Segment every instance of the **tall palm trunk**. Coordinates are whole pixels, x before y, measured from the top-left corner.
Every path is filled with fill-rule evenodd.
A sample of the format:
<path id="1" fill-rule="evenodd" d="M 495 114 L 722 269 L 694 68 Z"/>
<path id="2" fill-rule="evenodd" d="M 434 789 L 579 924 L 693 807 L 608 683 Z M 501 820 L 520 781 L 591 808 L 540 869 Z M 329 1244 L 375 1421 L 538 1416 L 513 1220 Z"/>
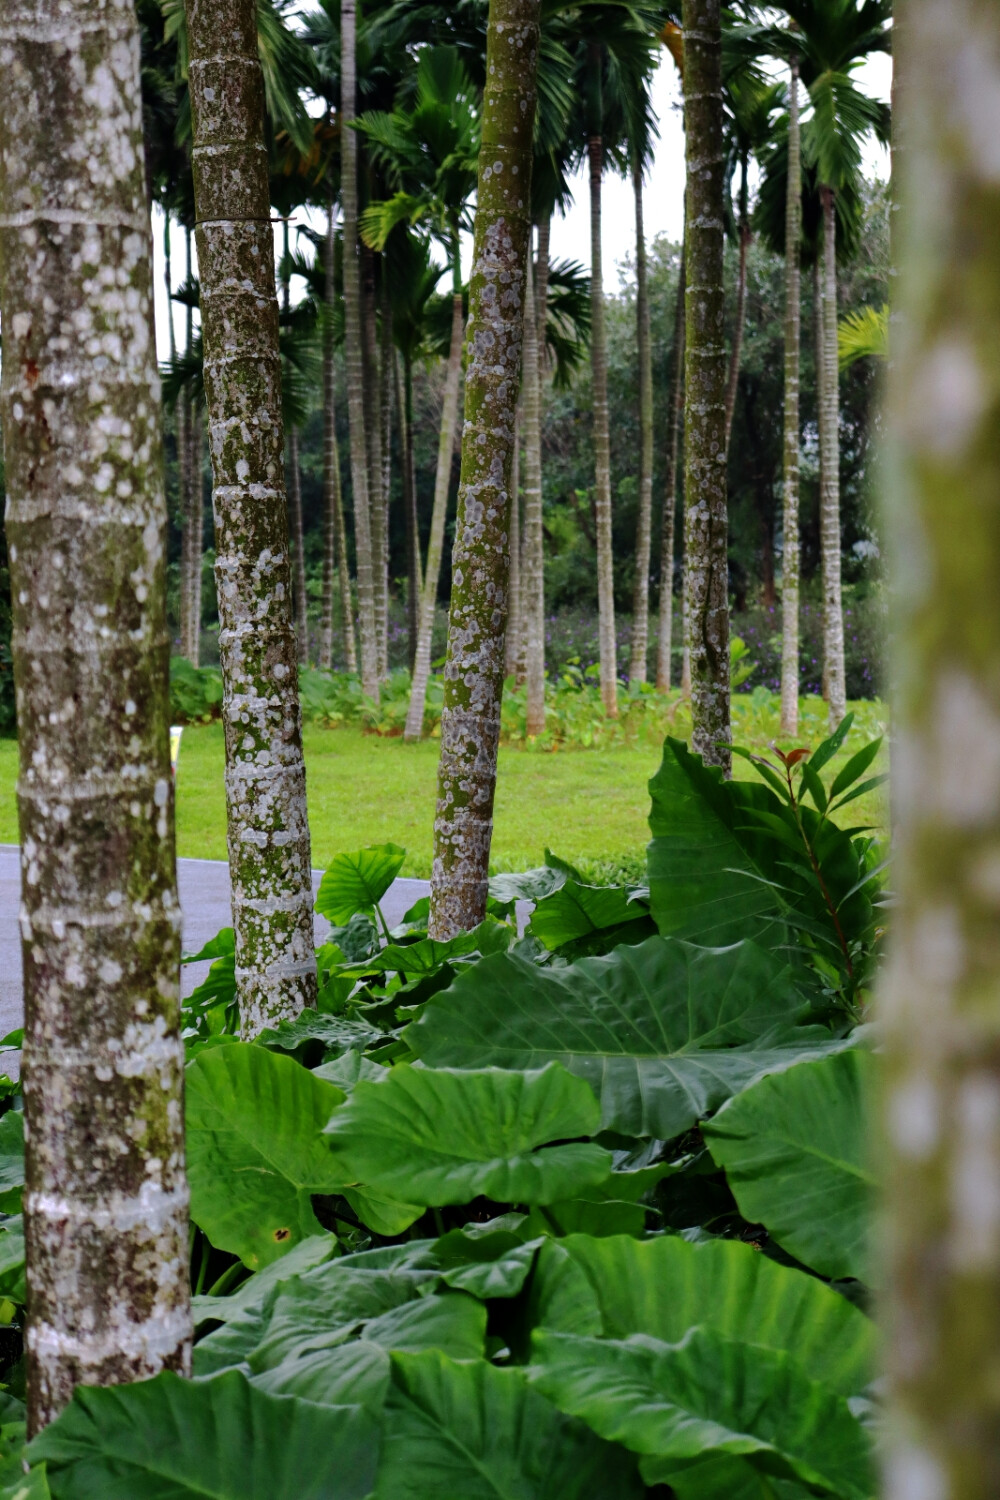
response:
<path id="1" fill-rule="evenodd" d="M 204 377 L 211 436 L 226 763 L 228 842 L 241 1030 L 245 1038 L 316 1001 L 310 846 L 294 632 L 290 606 L 287 505 L 282 476 L 283 439 L 281 376 L 262 80 L 257 54 L 256 0 L 188 0 L 194 181 L 204 349 Z"/>
<path id="2" fill-rule="evenodd" d="M 525 545 L 522 587 L 522 618 L 525 641 L 526 689 L 526 734 L 536 736 L 545 731 L 545 650 L 542 497 L 538 325 L 534 297 L 533 270 L 529 246 L 525 292 L 522 381 L 525 454 L 523 496 Z M 511 547 L 516 546 L 516 532 L 511 528 Z"/>
<path id="3" fill-rule="evenodd" d="M 652 513 L 653 425 L 652 359 L 646 246 L 643 221 L 642 163 L 636 152 L 632 166 L 633 189 L 635 205 L 636 262 L 636 303 L 640 442 L 639 465 L 639 498 L 635 558 L 635 580 L 633 598 L 633 624 L 629 676 L 632 683 L 645 683 L 647 679 L 649 616 L 649 578 Z"/>
<path id="4" fill-rule="evenodd" d="M 187 406 L 186 429 L 185 502 L 184 529 L 188 537 L 187 565 L 183 576 L 185 634 L 182 654 L 195 666 L 199 665 L 202 610 L 202 580 L 204 505 L 203 480 L 204 416 L 201 399 L 190 397 Z"/>
<path id="5" fill-rule="evenodd" d="M 382 450 L 383 430 L 382 396 L 379 363 L 377 325 L 375 252 L 362 242 L 364 386 L 365 391 L 369 494 L 370 499 L 377 665 L 379 681 L 387 676 L 387 569 Z"/>
<path id="6" fill-rule="evenodd" d="M 505 645 L 505 677 L 517 678 L 523 647 L 524 630 L 521 565 L 520 447 L 521 443 L 523 390 L 523 381 L 521 399 L 515 409 L 513 451 L 512 459 L 509 533 L 510 537 L 510 566 L 508 596 L 508 615 Z"/>
<path id="7" fill-rule="evenodd" d="M 731 762 L 727 484 L 725 453 L 726 355 L 724 337 L 724 170 L 720 0 L 684 0 L 685 67 L 684 72 L 687 175 L 686 236 L 685 464 L 686 573 L 691 681 L 692 750 L 728 774 Z"/>
<path id="8" fill-rule="evenodd" d="M 19 741 L 18 813 L 22 861 L 21 929 L 24 978 L 24 1112 L 28 1142 L 24 1202 L 29 1319 L 26 1335 L 29 1434 L 57 1416 L 78 1383 L 110 1385 L 189 1368 L 191 1338 L 179 995 L 180 921 L 175 872 L 173 789 L 169 763 L 165 552 L 167 520 L 152 305 L 152 247 L 144 184 L 138 30 L 130 3 L 96 8 L 86 0 L 30 10 L 6 0 L 0 7 L 5 62 L 3 151 L 0 160 L 0 291 L 4 346 L 2 394 Z M 94 329 L 118 358 L 94 360 Z M 109 281 L 93 272 L 96 265 L 116 268 Z"/>
<path id="9" fill-rule="evenodd" d="M 614 597 L 609 424 L 607 390 L 607 348 L 602 274 L 601 199 L 603 166 L 602 109 L 600 98 L 601 49 L 595 43 L 590 67 L 596 76 L 594 87 L 597 97 L 588 137 L 591 245 L 591 350 L 593 437 L 595 464 L 595 513 L 598 585 L 600 680 L 603 706 L 607 717 L 617 718 L 617 671 Z"/>
<path id="10" fill-rule="evenodd" d="M 289 509 L 292 550 L 296 645 L 299 667 L 309 667 L 309 653 L 308 602 L 307 597 L 300 459 L 298 431 L 293 425 L 290 430 L 288 447 L 291 487 Z"/>
<path id="11" fill-rule="evenodd" d="M 841 576 L 841 545 L 839 471 L 839 383 L 837 333 L 836 230 L 835 196 L 832 189 L 823 184 L 821 192 L 824 225 L 822 256 L 821 303 L 820 405 L 824 416 L 820 437 L 823 453 L 821 488 L 821 544 L 824 608 L 824 664 L 830 727 L 835 728 L 846 714 L 846 694 Z"/>
<path id="12" fill-rule="evenodd" d="M 788 126 L 788 171 L 785 232 L 784 424 L 782 611 L 781 734 L 795 736 L 798 730 L 799 674 L 799 587 L 800 565 L 799 521 L 801 286 L 800 257 L 801 227 L 801 130 L 799 117 L 798 62 L 793 59 L 790 70 Z"/>
<path id="13" fill-rule="evenodd" d="M 416 656 L 419 625 L 419 614 L 422 579 L 415 471 L 412 444 L 412 370 L 408 357 L 403 357 L 404 373 L 400 382 L 400 356 L 395 361 L 396 401 L 398 414 L 402 463 L 407 559 L 407 598 L 408 664 L 412 672 Z"/>
<path id="14" fill-rule="evenodd" d="M 388 675 L 390 533 L 390 511 L 392 460 L 392 419 L 394 384 L 395 353 L 393 341 L 392 310 L 389 292 L 386 263 L 383 259 L 380 299 L 380 338 L 379 347 L 380 401 L 381 409 L 380 452 L 384 567 L 382 573 L 384 597 L 385 628 L 380 666 L 384 677 Z"/>
<path id="15" fill-rule="evenodd" d="M 453 457 L 458 421 L 458 400 L 461 371 L 463 332 L 463 305 L 457 234 L 453 246 L 453 292 L 450 346 L 443 397 L 434 497 L 423 587 L 421 595 L 419 627 L 404 740 L 417 741 L 422 735 L 427 686 L 429 681 L 432 643 Z"/>
<path id="16" fill-rule="evenodd" d="M 890 374 L 891 476 L 888 511 L 894 568 L 893 764 L 906 770 L 894 780 L 893 962 L 881 1007 L 888 1055 L 882 1094 L 888 1206 L 885 1314 L 891 1405 L 887 1436 L 885 1495 L 984 1500 L 997 1494 L 1000 1474 L 1000 1406 L 996 1374 L 1000 1329 L 1000 968 L 996 873 L 1000 859 L 997 726 L 1000 721 L 1000 365 L 1000 260 L 996 233 L 1000 204 L 994 133 L 984 129 L 982 108 L 1000 95 L 1000 9 L 990 0 L 972 0 L 955 13 L 912 0 L 893 39 L 901 182 Z"/>
<path id="17" fill-rule="evenodd" d="M 469 332 L 461 479 L 455 542 L 434 841 L 429 932 L 440 940 L 472 927 L 485 916 L 499 737 L 509 568 L 510 485 L 531 232 L 530 195 L 540 0 L 490 0 L 474 246 L 469 295 Z"/>
<path id="18" fill-rule="evenodd" d="M 343 216 L 343 276 L 346 367 L 355 540 L 362 687 L 367 695 L 379 701 L 378 647 L 375 616 L 375 593 L 364 384 L 361 276 L 358 239 L 358 194 L 357 133 L 349 127 L 356 116 L 356 38 L 357 0 L 341 0 L 341 192 Z"/>
<path id="19" fill-rule="evenodd" d="M 657 667 L 657 688 L 662 691 L 670 690 L 672 679 L 673 591 L 675 542 L 676 489 L 681 421 L 683 406 L 683 383 L 685 331 L 685 253 L 682 245 L 674 319 L 674 345 L 669 438 L 667 453 L 661 540 Z"/>
<path id="20" fill-rule="evenodd" d="M 200 650 L 200 612 L 196 619 L 193 613 L 194 588 L 193 580 L 196 575 L 200 578 L 202 537 L 192 524 L 194 471 L 200 459 L 200 448 L 196 451 L 194 430 L 198 414 L 198 405 L 195 397 L 186 389 L 182 389 L 178 400 L 177 421 L 179 504 L 182 532 L 182 545 L 180 569 L 180 627 L 182 656 L 198 666 Z M 186 283 L 189 289 L 192 282 L 192 230 L 185 228 Z M 190 355 L 193 339 L 193 314 L 190 305 L 186 308 L 185 329 L 185 352 Z"/>
<path id="21" fill-rule="evenodd" d="M 338 570 L 341 600 L 342 629 L 346 670 L 353 674 L 357 669 L 353 608 L 340 475 L 340 461 L 336 422 L 336 364 L 332 314 L 336 297 L 334 266 L 335 250 L 335 225 L 332 199 L 328 204 L 324 254 L 323 419 L 324 563 L 319 665 L 324 670 L 331 670 L 333 648 L 334 572 Z"/>
<path id="22" fill-rule="evenodd" d="M 737 280 L 737 294 L 734 331 L 726 393 L 725 420 L 726 451 L 728 455 L 738 387 L 744 338 L 747 283 L 748 253 L 752 237 L 749 219 L 749 192 L 748 183 L 749 151 L 744 149 L 741 159 L 741 178 L 739 202 L 739 256 Z"/>

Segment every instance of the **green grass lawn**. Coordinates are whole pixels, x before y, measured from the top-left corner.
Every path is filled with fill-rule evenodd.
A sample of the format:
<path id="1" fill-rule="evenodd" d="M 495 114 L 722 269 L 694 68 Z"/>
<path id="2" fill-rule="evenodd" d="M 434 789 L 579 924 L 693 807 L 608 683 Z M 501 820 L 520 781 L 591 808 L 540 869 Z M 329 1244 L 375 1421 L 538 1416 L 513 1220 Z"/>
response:
<path id="1" fill-rule="evenodd" d="M 653 743 L 627 747 L 547 753 L 505 746 L 500 756 L 492 862 L 496 869 L 528 868 L 541 862 L 546 846 L 572 862 L 583 862 L 592 879 L 624 863 L 636 874 L 641 867 L 647 831 L 648 783 L 661 758 Z M 306 726 L 305 741 L 313 862 L 321 869 L 338 853 L 389 840 L 407 848 L 405 873 L 424 878 L 430 873 L 438 741 L 410 745 L 347 728 L 331 730 Z M 185 728 L 180 754 L 177 784 L 178 851 L 181 856 L 215 859 L 226 858 L 222 727 L 216 724 Z M 15 800 L 16 743 L 0 740 L 0 843 L 18 841 Z M 766 710 L 752 709 L 747 695 L 734 698 L 735 741 L 763 751 L 778 731 Z M 857 704 L 858 722 L 834 766 L 884 728 L 881 704 Z M 825 715 L 818 699 L 805 701 L 799 745 L 815 745 L 825 734 Z M 885 800 L 880 791 L 851 805 L 852 823 L 885 825 Z M 736 759 L 733 772 L 742 778 L 754 775 L 747 763 Z M 686 727 L 678 723 L 679 737 L 686 737 Z"/>

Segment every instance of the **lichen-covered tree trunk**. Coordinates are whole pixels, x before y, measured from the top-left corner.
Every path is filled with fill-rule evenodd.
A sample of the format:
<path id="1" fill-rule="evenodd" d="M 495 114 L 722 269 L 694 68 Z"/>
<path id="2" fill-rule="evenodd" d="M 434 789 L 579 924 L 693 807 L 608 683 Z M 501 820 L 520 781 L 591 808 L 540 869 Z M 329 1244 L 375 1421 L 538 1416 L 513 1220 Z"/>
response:
<path id="1" fill-rule="evenodd" d="M 193 665 L 199 665 L 202 610 L 202 573 L 204 510 L 203 477 L 204 417 L 201 399 L 191 398 L 188 403 L 185 427 L 187 455 L 185 474 L 185 504 L 184 527 L 188 540 L 186 557 L 182 561 L 182 577 L 181 582 L 184 616 L 184 647 L 182 652 Z"/>
<path id="2" fill-rule="evenodd" d="M 521 549 L 520 534 L 521 526 L 520 485 L 521 403 L 515 408 L 514 431 L 514 444 L 511 469 L 510 558 L 507 630 L 505 644 L 505 677 L 516 677 L 521 656 L 524 631 L 521 571 Z"/>
<path id="3" fill-rule="evenodd" d="M 748 153 L 744 153 L 741 164 L 741 177 L 739 201 L 739 254 L 737 278 L 737 295 L 734 325 L 733 344 L 731 350 L 725 400 L 725 443 L 728 456 L 738 388 L 745 329 L 745 319 L 748 253 L 752 237 L 749 218 Z"/>
<path id="4" fill-rule="evenodd" d="M 360 645 L 361 683 L 365 693 L 378 702 L 379 688 L 371 516 L 364 388 L 361 273 L 358 234 L 358 200 L 357 133 L 349 127 L 356 116 L 356 48 L 357 0 L 340 0 L 341 75 L 341 195 L 343 219 L 343 271 L 345 358 L 348 406 Z"/>
<path id="5" fill-rule="evenodd" d="M 669 437 L 666 461 L 666 478 L 664 491 L 661 542 L 657 665 L 657 688 L 663 691 L 670 690 L 672 679 L 673 593 L 675 541 L 676 489 L 683 396 L 685 325 L 684 312 L 686 283 L 684 248 L 682 244 L 674 320 L 673 365 Z"/>
<path id="6" fill-rule="evenodd" d="M 431 936 L 442 940 L 477 924 L 485 915 L 502 696 L 509 564 L 510 485 L 531 232 L 531 182 L 540 0 L 490 0 L 474 246 L 470 283 L 465 415 L 444 695 L 429 925 Z"/>
<path id="7" fill-rule="evenodd" d="M 362 275 L 363 358 L 369 497 L 371 516 L 372 560 L 377 672 L 380 683 L 387 676 L 387 568 L 382 456 L 383 421 L 377 331 L 375 252 L 362 241 L 361 251 Z"/>
<path id="8" fill-rule="evenodd" d="M 600 686 L 605 715 L 617 718 L 617 658 L 614 605 L 609 423 L 607 389 L 607 345 L 602 273 L 601 198 L 603 167 L 603 142 L 601 134 L 591 133 L 588 137 L 591 245 L 591 353 L 593 440 L 595 464 L 595 521 L 597 552 Z M 601 67 L 599 56 L 595 66 Z"/>
<path id="9" fill-rule="evenodd" d="M 404 739 L 411 742 L 421 738 L 427 688 L 430 675 L 431 650 L 453 458 L 458 421 L 458 406 L 464 322 L 460 285 L 453 293 L 450 347 L 444 387 L 434 496 L 420 609 L 418 634 Z"/>
<path id="10" fill-rule="evenodd" d="M 726 357 L 724 335 L 724 170 L 720 0 L 683 0 L 684 68 L 687 181 L 686 226 L 685 483 L 687 640 L 690 656 L 693 750 L 728 773 L 731 761 L 727 485 L 725 441 Z"/>
<path id="11" fill-rule="evenodd" d="M 636 301 L 640 450 L 639 454 L 638 515 L 636 538 L 632 636 L 629 676 L 631 682 L 645 683 L 647 679 L 649 616 L 649 573 L 651 545 L 653 461 L 653 405 L 651 336 L 646 247 L 643 220 L 642 164 L 637 158 L 632 166 L 636 235 Z"/>
<path id="12" fill-rule="evenodd" d="M 258 55 L 255 0 L 188 0 L 189 76 L 193 131 L 193 162 L 206 391 L 213 475 L 220 658 L 223 676 L 228 844 L 241 1030 L 245 1038 L 316 1001 L 310 853 L 284 479 L 278 319 L 264 126 L 264 91 Z"/>
<path id="13" fill-rule="evenodd" d="M 168 635 L 165 609 L 166 511 L 152 304 L 152 245 L 144 182 L 139 33 L 131 0 L 108 0 L 99 10 L 85 0 L 4 0 L 0 7 L 0 59 L 4 80 L 0 181 L 0 294 L 4 342 L 2 403 L 19 740 L 18 812 L 21 848 L 26 1180 L 24 1199 L 29 1318 L 26 1335 L 29 1429 L 35 1433 L 61 1411 L 77 1384 L 110 1385 L 189 1367 L 192 1330 L 188 1277 L 188 1195 L 184 1167 L 179 989 L 180 928 L 169 751 Z"/>
<path id="14" fill-rule="evenodd" d="M 335 224 L 332 200 L 328 205 L 324 258 L 324 305 L 326 316 L 323 328 L 323 439 L 324 563 L 319 665 L 324 670 L 331 670 L 333 649 L 334 571 L 338 572 L 341 600 L 341 621 L 346 671 L 356 673 L 357 667 L 352 596 L 341 485 L 339 449 L 336 424 L 336 365 L 332 311 L 335 304 Z"/>
<path id="15" fill-rule="evenodd" d="M 839 374 L 838 365 L 835 196 L 831 188 L 822 185 L 823 230 L 820 326 L 821 345 L 819 402 L 823 413 L 820 436 L 823 452 L 820 504 L 820 521 L 824 617 L 824 670 L 830 729 L 837 726 L 846 713 L 846 693 L 841 576 L 841 541 L 839 475 Z"/>
<path id="16" fill-rule="evenodd" d="M 524 568 L 521 583 L 521 619 L 525 642 L 526 732 L 530 737 L 544 733 L 546 713 L 545 696 L 544 561 L 543 551 L 540 390 L 538 324 L 535 305 L 533 269 L 529 252 L 525 296 L 522 393 L 525 452 L 523 495 L 524 525 Z M 516 546 L 517 534 L 512 513 L 510 549 Z"/>
<path id="17" fill-rule="evenodd" d="M 1000 97 L 1000 10 L 992 0 L 967 0 L 954 5 L 909 0 L 894 31 L 900 182 L 890 381 L 891 456 L 887 514 L 894 579 L 893 761 L 894 843 L 892 961 L 883 1001 L 888 1076 L 883 1099 L 888 1207 L 884 1303 L 891 1402 L 884 1493 L 893 1500 L 992 1500 L 1000 1491 L 1000 932 L 997 918 L 1000 860 L 1000 271 L 1000 181 L 991 103 Z"/>
<path id="18" fill-rule="evenodd" d="M 380 457 L 383 551 L 383 564 L 381 579 L 385 625 L 381 649 L 380 669 L 383 677 L 388 675 L 389 605 L 390 537 L 390 510 L 392 463 L 392 428 L 394 351 L 392 324 L 392 312 L 386 264 L 383 258 L 380 297 L 379 366 L 380 400 Z"/>
<path id="19" fill-rule="evenodd" d="M 798 88 L 799 78 L 798 62 L 793 59 L 790 69 L 788 123 L 788 161 L 785 233 L 784 417 L 782 599 L 781 734 L 796 736 L 798 729 L 799 680 L 799 591 L 800 567 L 799 518 L 801 290 L 800 252 L 801 236 L 801 135 Z"/>
<path id="20" fill-rule="evenodd" d="M 400 379 L 400 357 L 397 353 L 395 363 L 396 401 L 400 433 L 407 558 L 407 598 L 408 664 L 412 672 L 416 654 L 419 625 L 419 614 L 422 579 L 416 482 L 412 444 L 412 371 L 407 359 L 402 379 Z"/>
<path id="21" fill-rule="evenodd" d="M 179 626 L 181 655 L 191 660 L 191 651 L 197 651 L 197 642 L 192 639 L 190 605 L 190 579 L 192 571 L 192 552 L 197 547 L 191 523 L 190 489 L 192 401 L 187 391 L 181 390 L 176 404 L 175 425 L 178 478 L 178 516 L 181 528 L 181 553 L 179 575 Z"/>
<path id="22" fill-rule="evenodd" d="M 294 615 L 298 662 L 300 666 L 307 667 L 309 663 L 308 603 L 307 598 L 300 458 L 298 432 L 293 425 L 289 432 L 288 452 L 291 484 L 290 484 L 289 507 L 293 568 Z"/>

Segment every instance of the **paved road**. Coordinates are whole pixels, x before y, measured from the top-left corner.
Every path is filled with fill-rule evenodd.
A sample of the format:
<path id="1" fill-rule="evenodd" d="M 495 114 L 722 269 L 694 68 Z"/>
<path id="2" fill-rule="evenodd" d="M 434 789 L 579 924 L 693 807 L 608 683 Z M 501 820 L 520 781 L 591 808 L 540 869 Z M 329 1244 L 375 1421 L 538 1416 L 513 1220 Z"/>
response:
<path id="1" fill-rule="evenodd" d="M 178 861 L 178 878 L 183 920 L 183 951 L 197 952 L 221 928 L 232 924 L 228 867 L 225 862 L 182 859 Z M 21 1026 L 23 1018 L 22 976 L 18 911 L 20 896 L 19 852 L 17 846 L 0 845 L 0 1037 Z M 399 877 L 381 903 L 389 927 L 394 926 L 417 899 L 429 893 L 429 882 Z M 183 966 L 182 991 L 187 996 L 208 972 L 209 963 Z M 19 1052 L 0 1055 L 0 1071 L 16 1078 L 20 1059 Z M 329 929 L 326 920 L 316 917 L 316 941 L 322 943 Z M 318 887 L 322 872 L 313 874 L 314 889 Z"/>

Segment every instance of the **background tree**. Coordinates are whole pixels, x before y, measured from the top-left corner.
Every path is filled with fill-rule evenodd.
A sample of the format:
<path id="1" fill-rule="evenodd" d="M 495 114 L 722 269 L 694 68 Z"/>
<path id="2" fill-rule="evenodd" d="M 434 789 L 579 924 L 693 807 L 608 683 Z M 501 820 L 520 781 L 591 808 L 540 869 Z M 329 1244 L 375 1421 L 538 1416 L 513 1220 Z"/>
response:
<path id="1" fill-rule="evenodd" d="M 287 513 L 282 471 L 281 374 L 264 119 L 264 89 L 258 54 L 254 0 L 190 0 L 188 12 L 197 242 L 202 295 L 205 383 L 211 433 L 226 761 L 228 840 L 241 1028 L 246 1037 L 316 1001 L 311 870 L 295 642 L 291 619 Z"/>
<path id="2" fill-rule="evenodd" d="M 653 419 L 652 358 L 647 263 L 642 200 L 643 156 L 641 144 L 632 142 L 632 174 L 636 230 L 636 306 L 640 444 L 638 483 L 639 498 L 635 550 L 635 583 L 633 595 L 633 619 L 629 678 L 631 682 L 645 683 L 647 675 L 649 586 L 651 539 L 653 472 Z"/>
<path id="3" fill-rule="evenodd" d="M 175 871 L 165 607 L 165 501 L 152 306 L 152 255 L 143 166 L 138 30 L 131 0 L 112 0 L 98 12 L 83 0 L 49 12 L 19 0 L 0 4 L 6 73 L 0 179 L 0 288 L 4 334 L 2 402 L 19 720 L 18 808 L 23 870 L 24 1090 L 27 1148 L 24 1210 L 30 1314 L 27 1336 L 29 1427 L 35 1433 L 68 1402 L 75 1384 L 113 1384 L 189 1367 L 191 1334 L 179 1023 L 179 915 Z M 95 359 L 94 328 L 117 358 Z M 93 266 L 115 267 L 110 284 Z"/>
<path id="4" fill-rule="evenodd" d="M 797 56 L 792 56 L 789 69 L 787 178 L 785 228 L 785 290 L 783 516 L 782 605 L 781 733 L 794 737 L 798 729 L 799 677 L 799 594 L 800 574 L 799 529 L 801 313 L 800 243 L 801 239 L 801 136 L 799 116 L 799 66 Z"/>

